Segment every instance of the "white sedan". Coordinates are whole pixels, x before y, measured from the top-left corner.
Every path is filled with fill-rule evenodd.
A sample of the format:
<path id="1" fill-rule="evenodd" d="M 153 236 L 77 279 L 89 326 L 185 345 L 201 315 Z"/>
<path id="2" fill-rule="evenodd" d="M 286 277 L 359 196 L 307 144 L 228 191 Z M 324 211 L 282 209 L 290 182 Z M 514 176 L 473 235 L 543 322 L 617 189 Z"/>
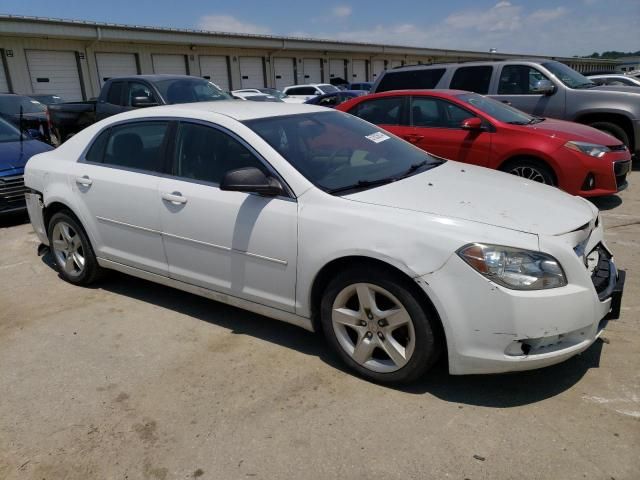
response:
<path id="1" fill-rule="evenodd" d="M 617 271 L 603 239 L 603 227 L 596 208 L 586 201 L 546 186 L 483 168 L 437 159 L 371 124 L 344 113 L 308 105 L 223 101 L 141 109 L 110 117 L 83 130 L 54 151 L 34 156 L 27 164 L 25 178 L 30 219 L 42 243 L 49 246 L 62 277 L 73 284 L 88 285 L 108 268 L 200 295 L 325 334 L 330 345 L 349 367 L 364 377 L 381 382 L 409 381 L 422 375 L 444 351 L 452 374 L 504 372 L 536 368 L 560 362 L 588 348 L 602 332 L 606 318 L 618 316 L 624 275 Z"/>

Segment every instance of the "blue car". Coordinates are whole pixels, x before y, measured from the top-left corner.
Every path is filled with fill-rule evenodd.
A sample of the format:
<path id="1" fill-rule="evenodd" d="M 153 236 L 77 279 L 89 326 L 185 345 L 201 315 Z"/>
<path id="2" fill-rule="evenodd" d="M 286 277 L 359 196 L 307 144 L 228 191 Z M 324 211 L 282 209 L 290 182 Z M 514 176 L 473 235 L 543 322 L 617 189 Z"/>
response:
<path id="1" fill-rule="evenodd" d="M 305 101 L 306 104 L 310 104 L 334 108 L 338 105 L 346 101 L 359 96 L 368 94 L 368 91 L 358 90 L 341 90 L 343 91 L 333 92 L 317 96 Z"/>
<path id="2" fill-rule="evenodd" d="M 25 189 L 23 180 L 24 168 L 29 158 L 36 154 L 54 149 L 50 145 L 32 138 L 24 133 L 20 133 L 19 129 L 0 117 L 0 215 L 25 209 Z"/>

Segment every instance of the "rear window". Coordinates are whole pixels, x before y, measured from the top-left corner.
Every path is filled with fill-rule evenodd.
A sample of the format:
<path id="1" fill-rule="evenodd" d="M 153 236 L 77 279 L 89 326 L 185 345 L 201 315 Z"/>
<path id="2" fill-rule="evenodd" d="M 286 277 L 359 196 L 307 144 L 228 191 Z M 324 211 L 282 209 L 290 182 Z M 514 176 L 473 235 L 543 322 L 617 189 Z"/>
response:
<path id="1" fill-rule="evenodd" d="M 451 81 L 450 86 L 451 89 L 455 89 L 469 91 L 481 94 L 486 94 L 489 92 L 489 88 L 491 77 L 493 70 L 493 66 L 473 66 L 471 67 L 461 67 L 456 70 Z"/>
<path id="2" fill-rule="evenodd" d="M 393 71 L 385 73 L 375 92 L 380 92 L 392 90 L 415 89 L 434 89 L 446 71 L 444 68 L 433 68 L 431 69 L 421 69 L 401 71 Z"/>

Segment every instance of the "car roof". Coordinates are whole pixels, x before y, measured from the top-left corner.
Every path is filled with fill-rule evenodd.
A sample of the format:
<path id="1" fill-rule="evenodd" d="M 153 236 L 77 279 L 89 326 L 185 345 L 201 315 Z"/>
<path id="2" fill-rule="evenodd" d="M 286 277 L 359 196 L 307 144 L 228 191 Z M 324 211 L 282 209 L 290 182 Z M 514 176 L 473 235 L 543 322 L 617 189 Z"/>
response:
<path id="1" fill-rule="evenodd" d="M 606 74 L 590 75 L 586 77 L 588 78 L 602 78 L 615 77 L 628 78 L 628 76 L 627 75 L 611 73 L 612 74 Z"/>
<path id="2" fill-rule="evenodd" d="M 405 90 L 393 90 L 360 96 L 364 99 L 386 96 L 406 95 L 411 96 L 429 95 L 439 97 L 455 97 L 463 94 L 476 93 L 467 91 L 454 89 L 410 89 Z"/>
<path id="3" fill-rule="evenodd" d="M 285 87 L 286 88 L 309 87 L 328 86 L 333 86 L 333 85 L 326 83 L 310 83 L 308 84 L 298 84 Z"/>
<path id="4" fill-rule="evenodd" d="M 196 119 L 207 119 L 209 114 L 219 114 L 241 121 L 280 116 L 319 112 L 326 112 L 327 108 L 303 104 L 279 102 L 252 102 L 237 100 L 219 100 L 217 101 L 167 105 L 138 109 L 118 115 L 119 119 L 144 117 L 146 113 L 154 114 L 148 116 L 174 116 L 178 117 L 191 116 Z"/>
<path id="5" fill-rule="evenodd" d="M 416 70 L 427 68 L 440 68 L 459 67 L 463 66 L 467 67 L 504 64 L 521 63 L 529 63 L 538 64 L 550 62 L 556 62 L 556 60 L 548 59 L 516 58 L 518 59 L 480 61 L 458 62 L 424 64 L 405 65 L 386 70 L 382 73 L 386 74 L 399 71 Z"/>

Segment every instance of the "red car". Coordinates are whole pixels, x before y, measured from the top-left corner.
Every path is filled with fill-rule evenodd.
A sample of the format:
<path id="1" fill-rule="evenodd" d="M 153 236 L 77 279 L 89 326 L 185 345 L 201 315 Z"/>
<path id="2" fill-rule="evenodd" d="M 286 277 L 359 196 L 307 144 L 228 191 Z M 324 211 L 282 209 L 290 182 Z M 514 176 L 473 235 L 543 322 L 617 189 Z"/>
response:
<path id="1" fill-rule="evenodd" d="M 437 156 L 500 170 L 561 188 L 571 194 L 589 197 L 613 194 L 627 187 L 626 177 L 631 168 L 631 155 L 622 142 L 614 137 L 588 126 L 566 121 L 531 116 L 504 103 L 474 93 L 454 90 L 402 90 L 358 97 L 337 106 L 337 110 L 350 113 L 377 125 L 394 134 Z"/>

